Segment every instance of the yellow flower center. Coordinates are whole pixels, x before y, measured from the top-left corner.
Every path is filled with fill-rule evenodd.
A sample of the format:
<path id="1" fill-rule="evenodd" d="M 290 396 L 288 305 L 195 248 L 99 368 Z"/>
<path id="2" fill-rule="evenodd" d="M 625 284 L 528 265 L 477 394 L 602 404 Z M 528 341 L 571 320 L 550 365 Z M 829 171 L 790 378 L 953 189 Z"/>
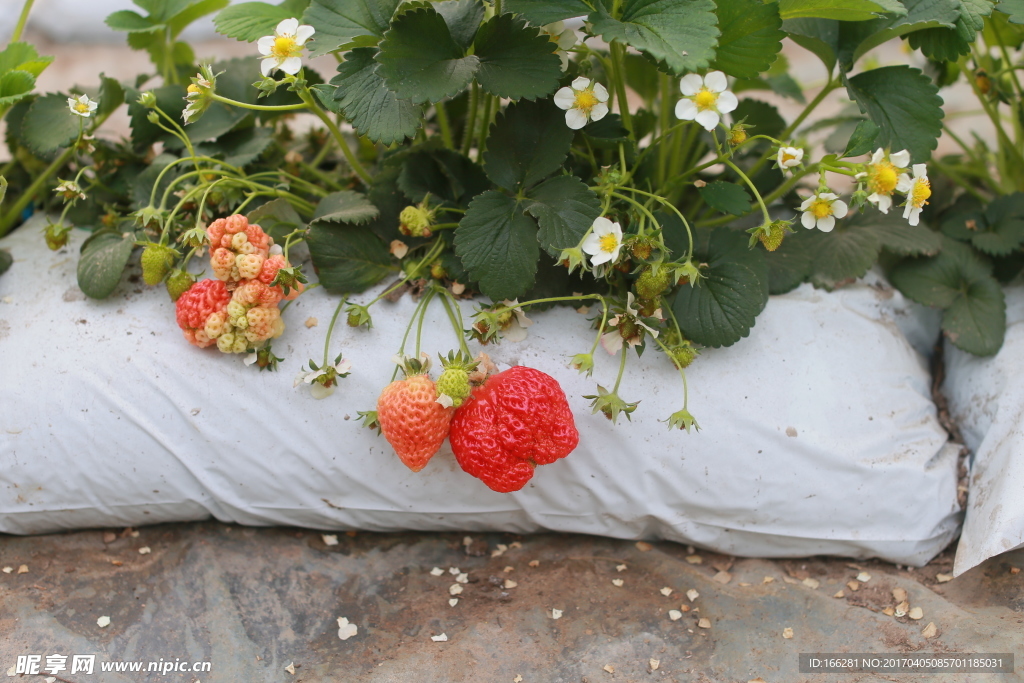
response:
<path id="1" fill-rule="evenodd" d="M 782 160 L 783 164 L 796 160 L 796 155 L 790 153 L 783 150 L 782 155 Z"/>
<path id="2" fill-rule="evenodd" d="M 927 178 L 920 178 L 915 181 L 911 195 L 911 203 L 916 208 L 920 208 L 927 204 L 931 194 L 930 183 Z"/>
<path id="3" fill-rule="evenodd" d="M 827 200 L 818 198 L 814 201 L 809 208 L 809 210 L 816 218 L 821 219 L 832 215 L 833 211 L 831 202 Z"/>
<path id="4" fill-rule="evenodd" d="M 618 246 L 618 240 L 614 234 L 606 234 L 600 238 L 600 246 L 601 250 L 607 253 L 614 253 L 614 252 Z"/>
<path id="5" fill-rule="evenodd" d="M 897 169 L 890 161 L 882 161 L 870 166 L 868 172 L 868 187 L 875 193 L 882 195 L 891 195 L 894 191 L 898 182 L 898 174 Z"/>
<path id="6" fill-rule="evenodd" d="M 692 98 L 699 111 L 703 111 L 711 109 L 715 106 L 720 95 L 709 90 L 705 86 Z"/>
<path id="7" fill-rule="evenodd" d="M 195 84 L 190 84 L 187 89 L 187 93 L 192 94 L 196 94 L 200 93 L 200 88 Z"/>
<path id="8" fill-rule="evenodd" d="M 301 46 L 297 45 L 294 37 L 288 36 L 277 36 L 274 41 L 274 45 L 272 49 L 272 55 L 280 59 L 286 59 L 297 55 L 301 50 Z"/>
<path id="9" fill-rule="evenodd" d="M 573 107 L 582 111 L 587 114 L 600 102 L 591 88 L 586 90 L 578 91 L 577 90 Z"/>
<path id="10" fill-rule="evenodd" d="M 89 105 L 86 103 L 80 101 L 75 103 L 74 108 L 77 112 L 85 114 L 89 112 Z"/>

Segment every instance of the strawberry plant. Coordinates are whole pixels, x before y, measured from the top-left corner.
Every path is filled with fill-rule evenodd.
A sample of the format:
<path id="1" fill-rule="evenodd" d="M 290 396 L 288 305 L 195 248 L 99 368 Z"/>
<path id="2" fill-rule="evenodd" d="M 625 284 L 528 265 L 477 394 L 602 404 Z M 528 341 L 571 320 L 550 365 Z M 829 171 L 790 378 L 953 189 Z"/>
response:
<path id="1" fill-rule="evenodd" d="M 396 406 L 433 394 L 429 420 L 473 409 L 474 397 L 494 383 L 470 347 L 527 335 L 531 308 L 557 306 L 590 307 L 594 342 L 566 363 L 590 375 L 598 352 L 618 356 L 618 376 L 598 380 L 592 410 L 615 420 L 638 409 L 618 393 L 631 353 L 661 352 L 682 380 L 682 407 L 664 418 L 670 428 L 696 427 L 686 399 L 686 369 L 704 348 L 731 346 L 747 336 L 770 297 L 809 282 L 829 290 L 857 278 L 880 261 L 908 296 L 946 309 L 945 330 L 955 343 L 975 353 L 993 353 L 1002 337 L 1002 298 L 995 277 L 1020 271 L 1023 220 L 1019 82 L 1013 54 L 1024 37 L 1024 10 L 1012 0 L 884 0 L 441 0 L 292 0 L 229 4 L 224 0 L 134 0 L 140 9 L 115 12 L 106 22 L 151 58 L 155 72 L 124 83 L 102 76 L 81 92 L 32 95 L 28 78 L 46 64 L 16 42 L 0 55 L 0 107 L 8 107 L 9 191 L 0 214 L 0 236 L 16 225 L 27 208 L 51 214 L 46 243 L 60 249 L 72 225 L 93 231 L 79 257 L 78 284 L 89 297 L 108 297 L 132 259 L 141 257 L 146 284 L 167 286 L 188 341 L 240 353 L 263 370 L 277 366 L 268 341 L 283 332 L 279 305 L 306 290 L 305 251 L 319 286 L 340 297 L 321 362 L 310 361 L 297 378 L 323 397 L 353 370 L 348 359 L 330 359 L 330 336 L 341 313 L 352 327 L 371 326 L 377 301 L 410 290 L 421 298 L 409 329 L 422 328 L 426 306 L 444 306 L 458 341 L 436 386 L 422 368 L 386 391 L 376 412 L 367 412 L 414 470 L 425 465 L 434 436 L 413 452 Z M 1000 146 L 968 145 L 956 160 L 932 160 L 944 124 L 940 88 L 966 75 L 1000 131 Z M 222 36 L 251 44 L 252 57 L 200 63 L 181 35 L 187 24 L 209 14 Z M 788 70 L 787 41 L 822 61 L 824 82 L 800 85 Z M 923 67 L 877 64 L 871 50 L 896 39 L 930 59 Z M 132 135 L 118 142 L 96 135 L 104 119 L 126 105 Z M 198 280 L 196 256 L 208 250 L 214 280 Z M 847 100 L 840 116 L 822 117 L 823 101 Z M 473 320 L 463 320 L 458 298 L 477 299 Z M 330 73 L 311 67 L 310 58 L 335 56 Z M 540 464 L 551 454 L 519 459 Z M 361 294 L 380 284 L 374 299 Z"/>

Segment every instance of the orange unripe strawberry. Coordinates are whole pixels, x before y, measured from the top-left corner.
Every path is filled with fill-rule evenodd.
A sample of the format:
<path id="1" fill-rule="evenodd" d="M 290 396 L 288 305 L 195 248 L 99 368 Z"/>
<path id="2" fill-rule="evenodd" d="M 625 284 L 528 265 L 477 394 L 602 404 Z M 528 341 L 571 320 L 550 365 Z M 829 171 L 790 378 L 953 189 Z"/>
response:
<path id="1" fill-rule="evenodd" d="M 448 434 L 453 410 L 437 403 L 437 392 L 434 382 L 426 374 L 413 374 L 405 379 L 392 382 L 380 394 L 377 404 L 377 412 L 380 429 L 403 463 L 415 472 L 422 470 L 431 458 L 440 448 Z"/>

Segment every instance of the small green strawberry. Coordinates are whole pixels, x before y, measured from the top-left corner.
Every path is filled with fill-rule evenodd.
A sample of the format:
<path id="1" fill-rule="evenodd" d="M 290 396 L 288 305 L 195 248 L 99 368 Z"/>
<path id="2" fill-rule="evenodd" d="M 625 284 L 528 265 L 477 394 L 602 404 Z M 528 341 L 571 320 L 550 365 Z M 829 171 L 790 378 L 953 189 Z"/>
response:
<path id="1" fill-rule="evenodd" d="M 672 349 L 670 354 L 673 361 L 679 368 L 684 369 L 693 362 L 697 355 L 697 351 L 692 346 L 687 345 L 677 347 Z"/>
<path id="2" fill-rule="evenodd" d="M 660 268 L 646 267 L 641 273 L 634 284 L 634 288 L 639 299 L 643 301 L 655 301 L 671 284 L 671 274 L 668 268 Z"/>
<path id="3" fill-rule="evenodd" d="M 176 250 L 165 245 L 150 243 L 145 246 L 141 258 L 144 282 L 152 286 L 160 283 L 173 267 L 178 254 Z"/>
<path id="4" fill-rule="evenodd" d="M 437 401 L 446 407 L 460 407 L 471 392 L 471 385 L 469 379 L 469 373 L 475 370 L 479 364 L 463 352 L 457 353 L 450 351 L 447 358 L 439 355 L 443 370 L 436 383 Z"/>
<path id="5" fill-rule="evenodd" d="M 195 278 L 191 274 L 184 270 L 176 269 L 169 276 L 166 282 L 166 286 L 168 293 L 174 302 L 195 283 Z"/>
<path id="6" fill-rule="evenodd" d="M 770 225 L 767 233 L 759 233 L 758 238 L 767 250 L 771 252 L 775 251 L 781 244 L 787 231 L 785 224 L 778 222 L 774 222 Z"/>

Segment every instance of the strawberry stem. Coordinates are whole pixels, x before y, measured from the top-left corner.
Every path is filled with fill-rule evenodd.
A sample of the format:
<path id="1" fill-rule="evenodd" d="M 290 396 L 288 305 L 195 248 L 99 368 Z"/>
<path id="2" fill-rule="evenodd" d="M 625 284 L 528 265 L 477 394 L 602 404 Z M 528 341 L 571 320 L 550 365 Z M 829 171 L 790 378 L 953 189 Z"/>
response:
<path id="1" fill-rule="evenodd" d="M 324 357 L 322 367 L 326 367 L 329 363 L 329 351 L 331 338 L 337 319 L 347 300 L 347 297 L 342 297 L 333 315 L 329 326 L 327 332 L 324 349 Z"/>
<path id="2" fill-rule="evenodd" d="M 460 307 L 452 294 L 446 289 L 442 288 L 438 288 L 442 296 L 441 300 L 451 323 L 458 337 L 461 350 L 468 356 L 473 357 L 465 340 L 465 332 Z"/>

